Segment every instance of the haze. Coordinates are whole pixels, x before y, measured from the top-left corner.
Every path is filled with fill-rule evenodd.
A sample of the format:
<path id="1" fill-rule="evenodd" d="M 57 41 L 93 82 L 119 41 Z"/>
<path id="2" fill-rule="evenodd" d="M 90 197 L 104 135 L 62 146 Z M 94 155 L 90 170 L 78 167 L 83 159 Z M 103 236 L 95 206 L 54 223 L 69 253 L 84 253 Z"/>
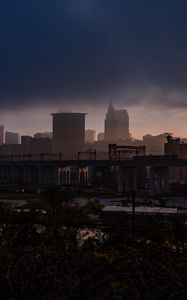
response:
<path id="1" fill-rule="evenodd" d="M 103 131 L 103 121 L 109 101 L 113 100 L 116 107 L 128 109 L 130 117 L 130 130 L 134 136 L 139 137 L 148 132 L 155 134 L 168 131 L 172 132 L 176 135 L 186 137 L 187 97 L 186 81 L 187 77 L 187 24 L 186 13 L 187 5 L 186 1 L 120 0 L 100 0 L 32 1 L 11 0 L 1 3 L 0 16 L 0 39 L 1 43 L 0 54 L 0 103 L 1 107 L 0 116 L 1 122 L 9 130 L 16 130 L 23 134 L 51 128 L 51 120 L 50 113 L 67 107 L 74 111 L 88 112 L 86 127 Z"/>

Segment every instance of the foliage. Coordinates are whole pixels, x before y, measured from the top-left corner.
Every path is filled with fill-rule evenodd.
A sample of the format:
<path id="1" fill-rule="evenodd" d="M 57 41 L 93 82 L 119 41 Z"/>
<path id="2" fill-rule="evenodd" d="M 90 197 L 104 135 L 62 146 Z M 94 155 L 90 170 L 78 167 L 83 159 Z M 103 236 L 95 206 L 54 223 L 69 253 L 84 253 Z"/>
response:
<path id="1" fill-rule="evenodd" d="M 0 299 L 7 300 L 46 300 L 79 300 L 148 299 L 187 299 L 187 290 L 186 286 L 187 276 L 187 254 L 185 250 L 185 218 L 178 216 L 167 220 L 154 217 L 138 217 L 135 221 L 135 232 L 133 244 L 131 235 L 132 223 L 132 216 L 126 217 L 121 215 L 117 217 L 111 216 L 106 217 L 101 214 L 99 205 L 95 200 L 82 208 L 72 199 L 71 195 L 62 193 L 53 188 L 44 192 L 40 201 L 30 203 L 25 207 L 28 211 L 17 212 L 4 205 L 0 205 Z M 90 213 L 97 213 L 103 222 L 99 225 L 89 218 Z"/>

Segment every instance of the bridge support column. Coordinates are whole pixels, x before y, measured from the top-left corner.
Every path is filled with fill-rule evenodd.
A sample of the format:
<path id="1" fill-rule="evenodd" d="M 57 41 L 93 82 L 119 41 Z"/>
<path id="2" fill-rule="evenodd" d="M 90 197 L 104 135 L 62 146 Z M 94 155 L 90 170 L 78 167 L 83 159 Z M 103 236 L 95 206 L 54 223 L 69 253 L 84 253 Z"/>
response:
<path id="1" fill-rule="evenodd" d="M 29 166 L 25 165 L 25 167 L 23 164 L 23 181 L 24 183 L 27 182 L 31 183 L 32 181 L 31 170 L 31 166 Z"/>
<path id="2" fill-rule="evenodd" d="M 52 169 L 52 175 L 51 182 L 56 185 L 60 185 L 60 173 L 59 168 L 56 164 Z"/>
<path id="3" fill-rule="evenodd" d="M 168 193 L 169 191 L 169 167 L 165 167 L 167 168 L 164 168 L 163 173 L 163 191 L 164 193 Z"/>
<path id="4" fill-rule="evenodd" d="M 150 181 L 150 193 L 153 194 L 156 192 L 155 183 L 155 175 L 156 171 L 155 173 L 155 167 L 150 167 L 149 174 L 150 179 L 149 177 Z"/>
<path id="5" fill-rule="evenodd" d="M 60 186 L 62 181 L 61 177 L 62 175 L 61 168 L 57 166 L 55 166 L 53 170 L 53 181 L 55 184 L 56 185 Z"/>
<path id="6" fill-rule="evenodd" d="M 78 183 L 81 185 L 86 185 L 88 184 L 89 174 L 89 168 L 87 167 L 78 167 Z"/>
<path id="7" fill-rule="evenodd" d="M 135 168 L 128 168 L 118 167 L 117 177 L 118 189 L 118 193 L 129 192 L 136 191 L 137 187 L 137 173 Z"/>
<path id="8" fill-rule="evenodd" d="M 43 170 L 43 184 L 46 185 L 44 184 L 49 184 L 50 183 L 49 176 L 50 171 L 50 167 L 44 167 Z"/>
<path id="9" fill-rule="evenodd" d="M 11 169 L 11 181 L 15 180 L 14 179 L 14 166 L 12 164 Z"/>
<path id="10" fill-rule="evenodd" d="M 156 171 L 156 191 L 158 194 L 162 194 L 163 192 L 163 174 L 162 170 L 163 172 L 162 168 L 157 168 Z"/>
<path id="11" fill-rule="evenodd" d="M 133 187 L 132 191 L 137 191 L 137 169 L 135 168 L 133 168 L 133 178 L 134 178 L 132 182 L 133 182 Z"/>
<path id="12" fill-rule="evenodd" d="M 66 166 L 64 167 L 60 167 L 59 169 L 58 184 L 61 185 L 70 185 L 71 183 L 71 168 L 70 166 Z"/>
<path id="13" fill-rule="evenodd" d="M 156 193 L 160 194 L 164 193 L 168 193 L 169 191 L 169 168 L 165 167 L 157 167 L 159 168 L 154 167 L 150 167 L 150 191 L 152 194 Z"/>
<path id="14" fill-rule="evenodd" d="M 42 185 L 43 184 L 43 180 L 42 167 L 40 166 L 38 166 L 38 171 L 37 169 L 38 176 L 38 180 L 37 180 L 39 185 Z"/>
<path id="15" fill-rule="evenodd" d="M 118 193 L 121 194 L 124 192 L 124 169 L 123 171 L 122 167 L 118 167 L 117 176 L 117 183 Z"/>
<path id="16" fill-rule="evenodd" d="M 88 183 L 90 184 L 94 184 L 95 183 L 96 175 L 96 170 L 94 166 L 90 167 L 88 167 Z"/>
<path id="17" fill-rule="evenodd" d="M 169 168 L 165 167 L 161 167 L 157 168 L 156 179 L 157 177 L 157 184 L 156 188 L 157 186 L 156 192 L 160 194 L 164 193 L 168 193 L 169 191 Z"/>

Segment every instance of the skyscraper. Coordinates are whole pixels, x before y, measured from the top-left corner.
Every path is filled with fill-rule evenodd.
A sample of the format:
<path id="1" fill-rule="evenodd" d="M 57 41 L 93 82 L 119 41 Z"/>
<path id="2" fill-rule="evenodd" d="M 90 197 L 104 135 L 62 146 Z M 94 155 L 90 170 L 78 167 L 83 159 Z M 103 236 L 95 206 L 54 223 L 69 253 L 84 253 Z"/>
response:
<path id="1" fill-rule="evenodd" d="M 88 143 L 94 143 L 94 142 L 96 138 L 96 134 L 95 130 L 87 129 L 85 132 L 85 142 Z"/>
<path id="2" fill-rule="evenodd" d="M 105 137 L 104 132 L 99 132 L 97 136 L 97 141 L 103 141 L 104 139 L 104 135 Z"/>
<path id="3" fill-rule="evenodd" d="M 113 141 L 128 140 L 130 135 L 129 134 L 129 118 L 127 110 L 123 109 L 119 110 L 115 110 L 111 102 L 110 104 L 106 115 L 105 122 L 105 140 L 108 141 L 112 142 Z"/>
<path id="4" fill-rule="evenodd" d="M 43 138 L 50 138 L 51 140 L 52 136 L 52 132 L 39 132 L 35 134 L 34 135 L 35 140 L 36 139 Z"/>
<path id="5" fill-rule="evenodd" d="M 147 134 L 143 136 L 143 142 L 146 147 L 146 154 L 151 155 L 149 154 L 156 155 L 164 155 L 165 146 L 166 140 L 166 138 L 165 134 L 161 134 L 154 136 L 150 134 Z"/>
<path id="6" fill-rule="evenodd" d="M 6 131 L 5 134 L 5 144 L 18 144 L 19 142 L 19 137 L 18 133 L 10 132 Z"/>
<path id="7" fill-rule="evenodd" d="M 54 113 L 52 114 L 53 118 L 53 153 L 59 153 L 59 152 L 67 154 L 76 154 L 84 149 L 85 137 L 85 117 L 86 113 L 73 113 L 66 112 L 62 113 Z"/>

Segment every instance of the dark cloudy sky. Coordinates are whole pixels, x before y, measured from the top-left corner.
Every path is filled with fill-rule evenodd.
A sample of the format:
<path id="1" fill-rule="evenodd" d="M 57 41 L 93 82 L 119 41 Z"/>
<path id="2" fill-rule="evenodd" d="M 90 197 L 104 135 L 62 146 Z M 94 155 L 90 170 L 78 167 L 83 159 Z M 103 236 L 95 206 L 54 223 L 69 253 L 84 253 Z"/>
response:
<path id="1" fill-rule="evenodd" d="M 102 120 L 108 103 L 112 98 L 117 107 L 128 108 L 131 118 L 131 127 L 134 135 L 149 132 L 157 133 L 170 130 L 184 135 L 187 127 L 187 36 L 187 1 L 177 0 L 55 0 L 8 0 L 0 2 L 0 119 L 10 131 L 12 129 L 29 132 L 51 127 L 49 112 L 64 108 L 81 111 L 85 110 L 89 112 L 87 126 L 101 130 L 103 125 Z"/>

